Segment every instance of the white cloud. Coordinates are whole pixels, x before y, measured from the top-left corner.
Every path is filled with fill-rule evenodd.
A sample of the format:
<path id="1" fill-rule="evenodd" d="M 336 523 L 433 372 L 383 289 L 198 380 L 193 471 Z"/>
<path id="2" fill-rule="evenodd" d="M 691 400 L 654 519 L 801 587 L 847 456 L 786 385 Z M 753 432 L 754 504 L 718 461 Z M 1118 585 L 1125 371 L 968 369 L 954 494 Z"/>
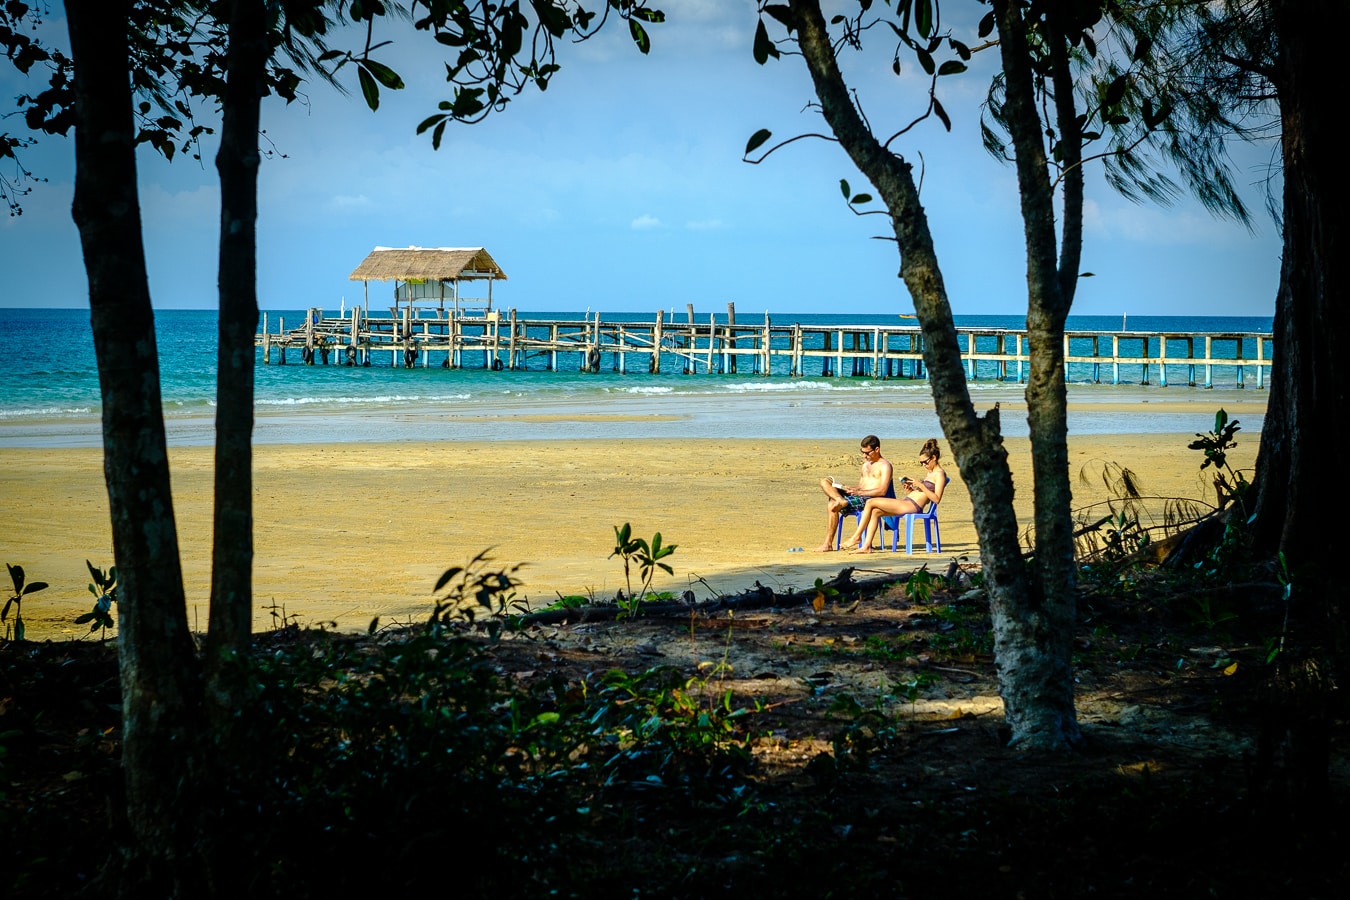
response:
<path id="1" fill-rule="evenodd" d="M 368 209 L 373 205 L 370 199 L 364 194 L 357 195 L 337 195 L 330 198 L 326 205 L 329 210 L 335 212 L 359 211 Z"/>
<path id="2" fill-rule="evenodd" d="M 213 224 L 218 222 L 220 213 L 220 197 L 218 184 L 208 182 L 189 190 L 171 190 L 158 183 L 147 184 L 143 182 L 140 187 L 140 200 L 143 219 L 147 224 L 152 223 L 191 221 L 205 221 Z"/>
<path id="3" fill-rule="evenodd" d="M 1249 233 L 1241 226 L 1228 220 L 1217 218 L 1190 204 L 1168 209 L 1150 205 L 1137 205 L 1121 200 L 1109 206 L 1090 198 L 1084 202 L 1084 229 L 1087 234 L 1102 238 L 1132 241 L 1147 244 L 1179 244 L 1221 247 L 1245 244 L 1251 240 Z"/>
<path id="4" fill-rule="evenodd" d="M 630 227 L 634 230 L 649 230 L 663 227 L 661 221 L 656 217 L 647 214 L 643 214 L 630 222 Z"/>

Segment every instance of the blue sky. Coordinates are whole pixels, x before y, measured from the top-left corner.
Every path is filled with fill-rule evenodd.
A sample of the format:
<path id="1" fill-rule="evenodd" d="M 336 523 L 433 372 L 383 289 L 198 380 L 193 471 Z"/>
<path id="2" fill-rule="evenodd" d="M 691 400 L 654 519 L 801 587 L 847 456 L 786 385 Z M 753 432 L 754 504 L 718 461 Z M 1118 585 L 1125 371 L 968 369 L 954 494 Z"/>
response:
<path id="1" fill-rule="evenodd" d="M 263 309 L 351 306 L 363 286 L 346 278 L 373 246 L 485 246 L 510 277 L 493 290 L 499 306 L 530 310 L 678 311 L 721 312 L 733 301 L 738 313 L 909 312 L 913 307 L 897 276 L 899 257 L 880 216 L 854 216 L 840 197 L 839 179 L 869 191 L 838 145 L 820 140 L 798 141 L 756 166 L 740 161 L 748 135 L 765 126 L 779 138 L 823 130 L 802 60 L 788 56 L 760 68 L 751 57 L 756 6 L 747 0 L 666 0 L 667 24 L 652 27 L 653 50 L 643 58 L 621 28 L 611 27 L 590 43 L 560 47 L 561 70 L 546 93 L 530 92 L 477 126 L 451 126 L 439 152 L 414 127 L 450 94 L 435 43 L 408 28 L 388 30 L 395 43 L 379 57 L 399 70 L 409 88 L 383 94 L 378 112 L 319 83 L 306 87 L 306 101 L 288 106 L 270 97 L 262 113 L 268 142 L 284 155 L 264 160 L 260 189 L 259 297 Z M 1276 226 L 1262 213 L 1254 232 L 1211 216 L 1190 200 L 1167 209 L 1123 201 L 1094 172 L 1089 182 L 1083 269 L 1096 275 L 1082 281 L 1073 312 L 1085 314 L 1271 315 L 1278 278 L 1280 243 Z M 1025 310 L 1025 266 L 1014 171 L 989 157 L 980 146 L 977 117 L 995 55 L 990 51 L 967 74 L 942 79 L 940 96 L 954 123 L 950 135 L 934 120 L 914 128 L 896 148 L 923 171 L 922 192 L 953 307 L 958 314 L 1020 313 Z M 169 164 L 147 149 L 139 157 L 144 224 L 154 303 L 159 308 L 214 308 L 218 193 L 209 140 L 201 163 L 185 158 Z M 23 160 L 48 181 L 24 199 L 24 216 L 0 219 L 0 306 L 79 306 L 88 303 L 78 237 L 69 215 L 74 148 L 69 140 L 48 137 Z M 924 82 L 911 74 L 891 75 L 889 47 L 847 62 L 872 124 L 887 134 L 916 115 Z M 1261 210 L 1271 148 L 1241 148 L 1249 201 Z M 0 65 L 0 98 L 39 89 Z M 372 302 L 384 303 L 390 286 L 371 284 Z M 60 6 L 50 25 L 61 39 Z"/>

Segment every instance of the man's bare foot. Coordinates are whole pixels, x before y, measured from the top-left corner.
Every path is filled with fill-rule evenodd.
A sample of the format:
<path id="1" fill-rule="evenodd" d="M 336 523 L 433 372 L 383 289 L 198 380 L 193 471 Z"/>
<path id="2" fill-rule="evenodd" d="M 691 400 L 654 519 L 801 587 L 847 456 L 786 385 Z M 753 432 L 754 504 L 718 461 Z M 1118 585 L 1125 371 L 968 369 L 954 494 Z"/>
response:
<path id="1" fill-rule="evenodd" d="M 849 503 L 847 499 L 839 499 L 830 504 L 831 511 L 839 513 L 845 512 L 849 507 Z"/>
<path id="2" fill-rule="evenodd" d="M 848 552 L 853 555 L 862 554 L 869 554 L 875 551 L 869 546 L 867 547 L 859 547 L 854 549 Z"/>
<path id="3" fill-rule="evenodd" d="M 814 548 L 814 552 L 832 552 L 836 549 L 833 544 L 829 542 L 824 542 L 821 546 Z"/>

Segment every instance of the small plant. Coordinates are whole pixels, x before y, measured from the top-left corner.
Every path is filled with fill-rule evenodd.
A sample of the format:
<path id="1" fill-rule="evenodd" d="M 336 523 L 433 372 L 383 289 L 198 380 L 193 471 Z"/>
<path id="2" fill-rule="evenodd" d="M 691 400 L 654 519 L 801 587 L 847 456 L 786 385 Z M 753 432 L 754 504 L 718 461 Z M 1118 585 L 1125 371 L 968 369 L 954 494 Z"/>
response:
<path id="1" fill-rule="evenodd" d="M 824 580 L 818 577 L 815 580 L 811 602 L 813 609 L 817 612 L 822 612 L 828 599 L 837 599 L 839 595 L 838 589 L 825 583 Z"/>
<path id="2" fill-rule="evenodd" d="M 111 612 L 112 605 L 117 602 L 117 578 L 115 566 L 110 567 L 106 573 L 101 569 L 94 567 L 90 561 L 85 560 L 93 581 L 87 588 L 96 600 L 93 610 L 76 618 L 75 624 L 90 623 L 90 633 L 102 629 L 101 639 L 106 639 L 107 629 L 117 627 Z"/>
<path id="3" fill-rule="evenodd" d="M 558 599 L 544 608 L 544 611 L 573 610 L 580 609 L 592 603 L 591 598 L 581 595 L 563 595 L 558 591 Z"/>
<path id="4" fill-rule="evenodd" d="M 651 583 L 657 568 L 673 575 L 673 567 L 660 561 L 674 553 L 677 545 L 663 546 L 661 532 L 656 532 L 650 543 L 643 538 L 633 538 L 630 523 L 615 527 L 615 547 L 610 557 L 619 556 L 623 563 L 627 595 L 619 598 L 620 616 L 637 616 L 639 606 L 647 597 Z M 632 571 L 635 566 L 639 570 L 641 581 L 638 591 L 634 592 L 632 584 Z"/>
<path id="5" fill-rule="evenodd" d="M 935 587 L 945 586 L 945 579 L 940 576 L 928 571 L 926 562 L 919 570 L 912 573 L 905 585 L 905 594 L 911 600 L 923 604 L 928 604 Z"/>
<path id="6" fill-rule="evenodd" d="M 26 583 L 25 571 L 21 566 L 6 564 L 14 586 L 14 594 L 0 611 L 0 622 L 6 622 L 12 606 L 15 610 L 14 637 L 16 641 L 24 641 L 25 627 L 21 613 L 22 601 L 23 597 L 47 588 L 48 584 L 44 582 L 36 582 Z"/>
<path id="7" fill-rule="evenodd" d="M 1225 410 L 1221 408 L 1216 412 L 1214 430 L 1206 434 L 1197 433 L 1197 439 L 1188 445 L 1188 449 L 1199 450 L 1204 453 L 1205 458 L 1201 465 L 1201 471 L 1211 466 L 1215 467 L 1214 484 L 1220 510 L 1230 502 L 1236 501 L 1245 513 L 1245 496 L 1250 486 L 1243 474 L 1229 466 L 1226 453 L 1238 445 L 1233 436 L 1241 428 L 1237 419 L 1229 421 Z"/>
<path id="8" fill-rule="evenodd" d="M 433 611 L 424 629 L 430 635 L 439 635 L 458 620 L 473 622 L 478 607 L 501 617 L 512 605 L 516 597 L 515 588 L 520 584 L 515 575 L 522 563 L 503 570 L 487 571 L 488 551 L 484 550 L 476 555 L 465 567 L 456 566 L 447 569 L 436 582 L 433 593 L 446 592 L 435 598 Z M 501 623 L 497 618 L 488 623 L 488 631 L 494 638 L 500 633 Z"/>

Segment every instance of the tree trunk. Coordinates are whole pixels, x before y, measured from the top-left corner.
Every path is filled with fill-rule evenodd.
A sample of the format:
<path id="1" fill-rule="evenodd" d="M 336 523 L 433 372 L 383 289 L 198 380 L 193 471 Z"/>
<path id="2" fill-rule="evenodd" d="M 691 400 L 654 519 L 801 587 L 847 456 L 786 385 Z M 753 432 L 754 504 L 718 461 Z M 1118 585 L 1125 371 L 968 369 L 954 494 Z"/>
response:
<path id="1" fill-rule="evenodd" d="M 953 319 L 929 229 L 909 164 L 880 145 L 855 109 L 838 65 L 817 0 L 795 0 L 790 4 L 797 38 L 821 104 L 822 114 L 843 147 L 887 205 L 901 257 L 900 274 L 910 293 L 924 334 L 924 353 L 938 417 L 971 495 L 985 579 L 991 598 L 1001 692 L 1014 743 L 1031 750 L 1063 747 L 1078 738 L 1068 651 L 1073 621 L 1072 594 L 1047 605 L 1033 588 L 1023 561 L 1013 503 L 1014 491 L 996 408 L 981 418 L 970 400 Z M 1045 477 L 1063 482 L 1063 496 L 1067 498 L 1067 460 L 1062 467 L 1051 461 Z M 1047 345 L 1042 340 L 1032 353 L 1044 353 Z M 1028 392 L 1029 403 L 1042 401 Z M 1055 363 L 1037 360 L 1044 369 Z M 1053 409 L 1046 421 L 1053 428 Z M 1053 272 L 1053 230 L 1050 263 Z"/>
<path id="2" fill-rule="evenodd" d="M 1074 706 L 1071 653 L 1076 603 L 1076 586 L 1072 531 L 1072 506 L 1067 447 L 1067 405 L 1064 352 L 1064 329 L 1081 246 L 1082 175 L 1079 160 L 1078 132 L 1066 45 L 1051 4 L 1042 40 L 1049 45 L 1062 160 L 1069 165 L 1065 191 L 1078 209 L 1066 208 L 1064 269 L 1056 246 L 1054 194 L 1042 136 L 1046 131 L 1037 109 L 1030 54 L 1020 9 L 1006 0 L 994 0 L 1005 83 L 1004 113 L 1013 141 L 1027 253 L 1029 377 L 1025 393 L 1033 463 L 1035 578 L 1026 607 L 1013 610 L 994 609 L 996 650 L 1002 640 L 1010 643 L 1004 655 L 1025 669 L 1024 675 L 1008 685 L 1004 698 L 1009 720 L 1028 718 L 1022 729 L 1031 743 L 1049 747 L 1076 743 L 1080 737 Z"/>
<path id="3" fill-rule="evenodd" d="M 1347 196 L 1347 172 L 1339 153 L 1342 143 L 1335 114 L 1340 79 L 1338 37 L 1350 23 L 1350 6 L 1336 0 L 1271 0 L 1278 50 L 1274 78 L 1281 115 L 1283 176 L 1283 259 L 1275 312 L 1273 363 L 1268 404 L 1257 463 L 1253 531 L 1256 550 L 1267 553 L 1283 551 L 1295 578 L 1295 615 L 1312 614 L 1311 628 L 1334 636 L 1334 650 L 1342 672 L 1346 671 L 1350 617 L 1333 572 L 1319 566 L 1325 541 L 1317 530 L 1328 511 L 1326 480 L 1346 471 L 1350 456 L 1345 414 L 1350 407 L 1350 381 L 1337 368 L 1338 342 L 1350 333 L 1350 305 L 1347 301 L 1347 238 L 1343 197 Z"/>
<path id="4" fill-rule="evenodd" d="M 252 620 L 251 570 L 253 557 L 251 436 L 253 427 L 255 334 L 258 316 L 256 284 L 256 244 L 258 140 L 263 82 L 269 51 L 263 0 L 233 0 L 230 5 L 229 42 L 220 149 L 216 159 L 221 188 L 221 227 L 219 243 L 219 342 L 218 353 L 213 570 L 209 630 L 206 648 L 208 685 L 212 709 L 227 714 L 235 706 L 226 672 L 231 661 L 247 650 Z"/>
<path id="5" fill-rule="evenodd" d="M 193 645 L 188 631 L 162 411 L 155 331 L 147 278 L 138 200 L 127 37 L 129 2 L 109 0 L 73 0 L 65 5 L 74 65 L 76 171 L 73 216 L 79 229 L 90 294 L 91 320 L 101 391 L 106 478 L 119 586 L 119 640 L 123 727 L 122 766 L 126 781 L 128 819 L 136 849 L 153 866 L 180 857 L 194 808 L 200 684 L 194 675 Z"/>

